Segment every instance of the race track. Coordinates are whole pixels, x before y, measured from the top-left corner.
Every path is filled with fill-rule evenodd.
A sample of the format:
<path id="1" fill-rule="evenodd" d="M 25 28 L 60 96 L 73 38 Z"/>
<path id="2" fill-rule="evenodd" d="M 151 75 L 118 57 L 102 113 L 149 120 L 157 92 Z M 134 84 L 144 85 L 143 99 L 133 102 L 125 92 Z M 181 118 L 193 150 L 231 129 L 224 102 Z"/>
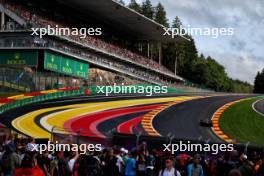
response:
<path id="1" fill-rule="evenodd" d="M 222 106 L 230 102 L 244 98 L 251 97 L 249 96 L 215 96 L 213 97 L 209 97 L 207 98 L 184 102 L 180 104 L 177 104 L 163 111 L 155 118 L 153 123 L 156 130 L 161 133 L 162 136 L 166 136 L 169 134 L 173 134 L 176 139 L 200 140 L 205 140 L 205 141 L 209 140 L 212 142 L 221 142 L 221 140 L 212 132 L 211 128 L 205 127 L 200 126 L 200 120 L 211 119 L 215 111 Z"/>
<path id="2" fill-rule="evenodd" d="M 259 113 L 264 116 L 264 99 L 257 101 L 254 105 L 254 107 L 258 113 Z"/>
<path id="3" fill-rule="evenodd" d="M 85 96 L 73 97 L 54 100 L 26 106 L 11 110 L 5 113 L 0 116 L 0 122 L 13 129 L 28 136 L 39 138 L 51 138 L 51 132 L 66 134 L 70 133 L 88 137 L 106 138 L 110 131 L 115 131 L 126 134 L 140 134 L 151 135 L 148 128 L 153 128 L 156 132 L 165 137 L 170 133 L 179 139 L 198 140 L 209 140 L 213 142 L 221 142 L 219 138 L 212 132 L 210 128 L 200 126 L 198 122 L 202 119 L 209 119 L 217 109 L 229 102 L 244 98 L 250 97 L 253 95 L 227 95 L 215 96 L 193 95 L 167 95 L 154 97 L 138 96 L 109 97 L 97 96 L 93 97 Z M 148 114 L 159 110 L 160 112 L 152 118 L 154 119 L 149 121 L 150 126 L 142 125 L 144 117 Z M 173 104 L 167 107 L 168 103 Z"/>

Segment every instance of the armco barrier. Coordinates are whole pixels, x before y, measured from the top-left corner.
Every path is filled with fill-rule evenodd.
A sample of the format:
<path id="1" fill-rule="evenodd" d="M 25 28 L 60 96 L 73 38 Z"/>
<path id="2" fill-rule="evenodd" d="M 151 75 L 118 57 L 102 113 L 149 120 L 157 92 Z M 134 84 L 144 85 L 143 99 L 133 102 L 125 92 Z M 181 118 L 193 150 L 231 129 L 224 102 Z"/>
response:
<path id="1" fill-rule="evenodd" d="M 7 101 L 7 103 L 0 106 L 0 114 L 11 109 L 15 108 L 29 104 L 35 103 L 48 100 L 54 99 L 71 96 L 81 95 L 86 93 L 87 92 L 86 88 L 65 88 L 61 89 L 47 91 L 43 91 L 40 93 L 36 93 L 24 94 L 26 95 L 25 98 L 14 100 L 10 102 Z M 31 96 L 35 94 L 37 96 Z M 8 99 L 7 97 L 6 99 Z"/>

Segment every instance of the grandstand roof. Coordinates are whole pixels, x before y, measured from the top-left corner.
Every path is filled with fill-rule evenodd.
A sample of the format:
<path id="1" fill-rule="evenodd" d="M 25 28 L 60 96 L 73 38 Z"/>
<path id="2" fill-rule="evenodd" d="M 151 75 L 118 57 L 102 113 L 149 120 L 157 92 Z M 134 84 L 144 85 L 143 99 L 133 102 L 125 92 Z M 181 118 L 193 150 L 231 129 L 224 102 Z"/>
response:
<path id="1" fill-rule="evenodd" d="M 169 35 L 164 36 L 164 31 L 163 26 L 131 9 L 128 8 L 119 3 L 112 0 L 98 0 L 94 1 L 90 0 L 57 0 L 62 3 L 63 3 L 80 10 L 84 13 L 93 13 L 93 15 L 99 18 L 109 24 L 123 28 L 124 32 L 128 33 L 132 36 L 139 40 L 157 41 L 166 42 L 176 42 L 184 39 L 179 36 L 172 39 Z"/>

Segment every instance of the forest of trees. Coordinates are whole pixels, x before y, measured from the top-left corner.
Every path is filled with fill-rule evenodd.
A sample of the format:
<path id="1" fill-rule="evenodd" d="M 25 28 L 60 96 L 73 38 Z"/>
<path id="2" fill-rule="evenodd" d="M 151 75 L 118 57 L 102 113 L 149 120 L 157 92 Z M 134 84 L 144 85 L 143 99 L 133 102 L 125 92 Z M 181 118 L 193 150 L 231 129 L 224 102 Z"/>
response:
<path id="1" fill-rule="evenodd" d="M 217 91 L 226 92 L 249 93 L 253 92 L 253 86 L 246 82 L 238 80 L 234 80 L 228 77 L 224 67 L 218 63 L 215 59 L 209 56 L 205 57 L 203 54 L 199 55 L 193 37 L 188 35 L 184 37 L 191 39 L 190 41 L 186 40 L 177 44 L 171 43 L 162 44 L 162 48 L 163 58 L 162 64 L 174 72 L 176 64 L 177 75 L 181 76 L 189 81 L 213 90 Z M 180 19 L 177 15 L 171 24 L 169 24 L 166 14 L 165 9 L 161 3 L 159 3 L 154 7 L 150 0 L 145 0 L 142 4 L 138 4 L 135 0 L 131 0 L 128 7 L 161 24 L 167 27 L 179 28 L 182 24 Z M 153 53 L 157 55 L 158 53 L 158 48 L 154 46 L 154 50 Z M 122 0 L 121 1 L 124 4 Z"/>
<path id="2" fill-rule="evenodd" d="M 257 73 L 254 84 L 254 93 L 264 93 L 264 68 L 262 71 Z"/>

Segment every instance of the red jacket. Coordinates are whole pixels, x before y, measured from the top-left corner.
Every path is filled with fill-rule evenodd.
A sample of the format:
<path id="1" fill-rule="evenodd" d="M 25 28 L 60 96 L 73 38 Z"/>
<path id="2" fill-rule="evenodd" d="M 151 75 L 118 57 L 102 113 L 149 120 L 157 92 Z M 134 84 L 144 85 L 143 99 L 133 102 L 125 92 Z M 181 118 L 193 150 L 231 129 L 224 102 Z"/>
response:
<path id="1" fill-rule="evenodd" d="M 44 172 L 37 166 L 33 167 L 35 168 L 19 168 L 15 170 L 15 176 L 45 176 Z"/>

